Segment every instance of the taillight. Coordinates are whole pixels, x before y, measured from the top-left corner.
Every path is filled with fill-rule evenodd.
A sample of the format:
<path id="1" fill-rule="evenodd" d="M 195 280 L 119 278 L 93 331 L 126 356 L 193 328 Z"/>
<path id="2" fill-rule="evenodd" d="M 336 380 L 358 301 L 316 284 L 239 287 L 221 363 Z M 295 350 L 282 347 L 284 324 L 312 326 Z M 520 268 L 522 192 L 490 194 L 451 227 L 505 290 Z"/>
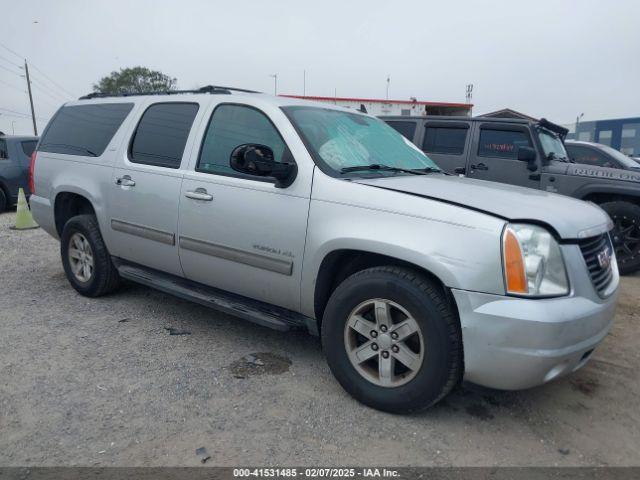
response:
<path id="1" fill-rule="evenodd" d="M 30 159 L 29 174 L 29 186 L 30 194 L 33 195 L 35 194 L 35 187 L 34 176 L 35 168 L 36 156 L 37 152 L 34 150 L 32 154 Z"/>

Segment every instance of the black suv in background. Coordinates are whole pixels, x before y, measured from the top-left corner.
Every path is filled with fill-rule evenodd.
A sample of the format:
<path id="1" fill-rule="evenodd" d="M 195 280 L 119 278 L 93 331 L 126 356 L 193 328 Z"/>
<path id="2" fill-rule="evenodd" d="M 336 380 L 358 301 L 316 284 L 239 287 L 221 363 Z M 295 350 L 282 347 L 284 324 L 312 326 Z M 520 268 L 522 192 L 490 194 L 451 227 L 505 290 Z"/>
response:
<path id="1" fill-rule="evenodd" d="M 23 187 L 25 194 L 29 195 L 28 182 L 28 174 L 30 163 L 30 158 L 37 144 L 38 137 L 22 136 L 12 136 L 0 135 L 0 213 L 17 203 L 18 189 Z"/>
<path id="2" fill-rule="evenodd" d="M 640 269 L 640 171 L 573 163 L 563 145 L 567 130 L 544 119 L 537 122 L 521 119 L 513 119 L 474 117 L 445 117 L 441 116 L 425 117 L 388 116 L 381 118 L 421 149 L 445 171 L 474 178 L 516 185 L 558 193 L 596 203 L 607 212 L 614 222 L 612 238 L 621 274 L 626 274 Z"/>

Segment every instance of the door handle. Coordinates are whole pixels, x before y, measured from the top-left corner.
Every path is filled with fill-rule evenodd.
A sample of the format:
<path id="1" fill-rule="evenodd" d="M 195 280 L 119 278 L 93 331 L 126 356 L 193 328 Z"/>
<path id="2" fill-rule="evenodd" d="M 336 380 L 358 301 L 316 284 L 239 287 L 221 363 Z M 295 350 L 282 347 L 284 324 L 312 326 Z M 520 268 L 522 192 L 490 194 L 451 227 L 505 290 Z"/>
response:
<path id="1" fill-rule="evenodd" d="M 132 187 L 136 185 L 135 181 L 133 181 L 129 175 L 125 175 L 122 177 L 117 178 L 115 182 L 117 186 L 121 186 Z"/>
<path id="2" fill-rule="evenodd" d="M 210 194 L 208 194 L 206 189 L 202 188 L 197 188 L 196 190 L 192 191 L 187 191 L 185 194 L 186 197 L 191 199 L 205 201 L 212 201 L 214 197 Z"/>
<path id="3" fill-rule="evenodd" d="M 471 165 L 471 169 L 480 170 L 484 170 L 484 171 L 488 170 L 488 166 L 483 163 L 480 163 L 476 165 Z"/>
<path id="4" fill-rule="evenodd" d="M 466 168 L 464 167 L 457 167 L 454 169 L 454 173 L 457 174 L 461 175 L 466 173 Z"/>

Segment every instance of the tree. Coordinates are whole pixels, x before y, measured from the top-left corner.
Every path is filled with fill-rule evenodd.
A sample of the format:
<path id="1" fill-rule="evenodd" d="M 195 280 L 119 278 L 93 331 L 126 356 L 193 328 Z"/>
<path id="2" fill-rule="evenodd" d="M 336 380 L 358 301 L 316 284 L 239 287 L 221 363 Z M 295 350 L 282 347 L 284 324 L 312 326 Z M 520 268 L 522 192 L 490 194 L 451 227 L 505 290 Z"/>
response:
<path id="1" fill-rule="evenodd" d="M 177 79 L 164 74 L 159 71 L 154 71 L 144 67 L 139 66 L 131 68 L 124 68 L 119 71 L 113 71 L 111 74 L 100 79 L 98 83 L 93 85 L 94 92 L 108 94 L 139 93 L 173 90 L 176 89 Z"/>

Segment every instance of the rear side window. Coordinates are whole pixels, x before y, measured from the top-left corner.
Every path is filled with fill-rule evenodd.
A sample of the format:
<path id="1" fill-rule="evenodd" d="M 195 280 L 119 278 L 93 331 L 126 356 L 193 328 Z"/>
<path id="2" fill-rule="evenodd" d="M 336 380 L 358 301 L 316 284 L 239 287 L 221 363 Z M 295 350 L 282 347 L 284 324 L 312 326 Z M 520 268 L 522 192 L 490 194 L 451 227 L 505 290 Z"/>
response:
<path id="1" fill-rule="evenodd" d="M 21 142 L 22 149 L 24 153 L 27 157 L 30 157 L 35 149 L 36 145 L 37 145 L 37 141 L 23 141 L 25 142 Z"/>
<path id="2" fill-rule="evenodd" d="M 391 121 L 386 123 L 393 128 L 399 133 L 409 140 L 413 141 L 415 133 L 416 127 L 416 122 L 402 121 Z"/>
<path id="3" fill-rule="evenodd" d="M 38 150 L 47 152 L 98 157 L 102 154 L 130 111 L 133 107 L 133 103 L 115 103 L 113 104 L 97 104 L 62 107 L 53 118 L 44 133 Z"/>
<path id="4" fill-rule="evenodd" d="M 0 159 L 7 159 L 8 157 L 7 147 L 6 142 L 5 140 L 0 139 Z"/>
<path id="5" fill-rule="evenodd" d="M 134 133 L 131 144 L 129 157 L 131 162 L 170 168 L 179 168 L 189 134 L 199 107 L 197 103 L 158 103 L 150 106 L 144 113 Z"/>
<path id="6" fill-rule="evenodd" d="M 480 133 L 480 139 L 478 151 L 478 156 L 489 157 L 516 159 L 519 147 L 532 147 L 529 135 L 523 131 L 509 130 L 502 130 L 483 128 Z"/>
<path id="7" fill-rule="evenodd" d="M 423 150 L 428 153 L 459 155 L 463 154 L 468 130 L 467 128 L 432 127 L 427 127 L 425 131 L 425 135 L 423 143 Z"/>

